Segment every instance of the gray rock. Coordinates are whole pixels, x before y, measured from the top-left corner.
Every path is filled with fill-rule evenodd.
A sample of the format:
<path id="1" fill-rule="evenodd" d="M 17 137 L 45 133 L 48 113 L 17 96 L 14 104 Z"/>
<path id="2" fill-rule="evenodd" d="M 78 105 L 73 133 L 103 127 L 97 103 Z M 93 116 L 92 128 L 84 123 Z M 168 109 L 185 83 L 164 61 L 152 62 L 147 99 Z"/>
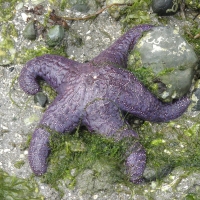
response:
<path id="1" fill-rule="evenodd" d="M 129 56 L 128 63 L 128 69 L 134 72 L 138 70 L 138 68 L 143 69 L 142 73 L 146 73 L 146 77 L 142 81 L 147 81 L 143 83 L 157 96 L 157 97 L 166 102 L 169 102 L 173 100 L 181 97 L 186 94 L 189 90 L 191 85 L 194 73 L 194 69 L 197 64 L 198 59 L 195 53 L 190 45 L 181 37 L 177 31 L 169 27 L 154 27 L 152 31 L 149 32 L 142 38 L 140 40 Z"/>
<path id="2" fill-rule="evenodd" d="M 63 27 L 59 25 L 55 25 L 55 26 L 49 29 L 46 36 L 46 43 L 50 46 L 52 47 L 60 44 L 64 37 L 64 34 L 65 32 Z"/>
<path id="3" fill-rule="evenodd" d="M 43 107 L 46 105 L 47 101 L 47 96 L 42 92 L 38 92 L 34 97 L 34 102 L 37 103 L 38 103 Z"/>
<path id="4" fill-rule="evenodd" d="M 33 40 L 37 39 L 36 38 L 36 34 L 35 23 L 34 21 L 30 21 L 26 26 L 24 30 L 23 35 L 26 39 Z"/>
<path id="5" fill-rule="evenodd" d="M 111 174 L 112 173 L 112 169 L 111 166 L 105 162 L 97 161 L 91 167 L 91 169 L 87 169 L 82 172 L 83 173 L 78 174 L 77 179 L 77 185 L 76 185 L 83 193 L 86 192 L 88 193 L 93 192 L 104 191 L 114 188 L 114 179 Z"/>

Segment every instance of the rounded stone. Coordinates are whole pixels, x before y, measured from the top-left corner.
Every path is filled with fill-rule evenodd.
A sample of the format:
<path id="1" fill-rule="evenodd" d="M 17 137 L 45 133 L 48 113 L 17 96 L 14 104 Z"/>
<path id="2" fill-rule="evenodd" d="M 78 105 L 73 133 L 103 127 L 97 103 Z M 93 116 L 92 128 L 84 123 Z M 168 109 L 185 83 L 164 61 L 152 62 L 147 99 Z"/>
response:
<path id="1" fill-rule="evenodd" d="M 26 26 L 23 32 L 23 36 L 27 39 L 31 40 L 35 40 L 36 39 L 36 35 L 35 22 L 34 21 L 30 21 Z"/>
<path id="2" fill-rule="evenodd" d="M 152 6 L 153 12 L 158 14 L 159 15 L 170 15 L 174 14 L 178 11 L 179 7 L 180 4 L 178 0 L 153 0 L 152 2 Z"/>
<path id="3" fill-rule="evenodd" d="M 55 26 L 49 29 L 46 36 L 46 42 L 49 46 L 53 46 L 52 47 L 60 44 L 64 37 L 64 34 L 65 32 L 63 27 L 59 25 L 55 25 Z"/>
<path id="4" fill-rule="evenodd" d="M 15 68 L 14 67 L 10 67 L 9 70 L 11 73 Z"/>
<path id="5" fill-rule="evenodd" d="M 45 106 L 47 102 L 47 96 L 42 92 L 38 92 L 34 97 L 34 101 L 35 103 L 39 103 L 42 107 L 46 107 Z"/>
<path id="6" fill-rule="evenodd" d="M 133 50 L 129 55 L 128 62 L 128 69 L 134 73 L 139 70 L 142 74 L 142 75 L 146 73 L 145 80 L 141 80 L 157 97 L 166 102 L 170 102 L 174 99 L 180 98 L 186 94 L 189 90 L 191 85 L 194 73 L 194 69 L 197 65 L 198 59 L 192 47 L 180 36 L 178 32 L 169 27 L 154 27 L 152 31 L 150 31 L 143 37 L 138 42 Z"/>

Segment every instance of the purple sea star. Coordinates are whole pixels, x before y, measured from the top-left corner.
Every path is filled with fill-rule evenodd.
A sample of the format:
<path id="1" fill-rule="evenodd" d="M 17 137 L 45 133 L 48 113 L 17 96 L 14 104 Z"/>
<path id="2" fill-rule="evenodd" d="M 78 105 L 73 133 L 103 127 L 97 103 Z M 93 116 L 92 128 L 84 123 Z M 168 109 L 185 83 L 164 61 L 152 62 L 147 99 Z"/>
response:
<path id="1" fill-rule="evenodd" d="M 171 104 L 166 104 L 161 102 L 142 85 L 132 73 L 126 70 L 128 53 L 132 50 L 135 44 L 143 32 L 151 29 L 152 25 L 140 25 L 133 28 L 121 37 L 112 45 L 101 53 L 91 61 L 86 63 L 81 63 L 56 55 L 46 55 L 35 58 L 26 63 L 20 74 L 19 83 L 22 89 L 29 94 L 36 94 L 40 89 L 37 81 L 37 77 L 41 77 L 52 87 L 57 91 L 58 95 L 49 107 L 44 114 L 42 119 L 33 134 L 29 150 L 29 160 L 31 168 L 36 175 L 41 175 L 47 171 L 47 158 L 50 152 L 49 145 L 50 129 L 61 133 L 66 132 L 70 132 L 76 128 L 80 123 L 86 126 L 90 131 L 94 131 L 107 137 L 111 137 L 118 141 L 127 137 L 133 137 L 137 139 L 138 135 L 132 130 L 130 126 L 124 119 L 121 111 L 125 111 L 130 113 L 139 118 L 154 122 L 165 122 L 178 117 L 186 110 L 190 102 L 188 98 L 184 97 Z M 128 149 L 126 155 L 125 165 L 131 181 L 137 183 L 142 182 L 142 175 L 145 168 L 146 160 L 146 155 L 144 149 L 137 140 Z"/>

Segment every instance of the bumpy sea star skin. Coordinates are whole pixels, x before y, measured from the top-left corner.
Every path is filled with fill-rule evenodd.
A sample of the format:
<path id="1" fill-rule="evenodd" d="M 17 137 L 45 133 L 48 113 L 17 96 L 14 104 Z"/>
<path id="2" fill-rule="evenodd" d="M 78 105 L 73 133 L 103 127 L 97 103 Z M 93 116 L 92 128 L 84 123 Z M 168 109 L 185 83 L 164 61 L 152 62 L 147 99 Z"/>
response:
<path id="1" fill-rule="evenodd" d="M 50 129 L 61 133 L 72 131 L 81 123 L 87 127 L 90 131 L 94 131 L 107 137 L 111 137 L 118 141 L 126 137 L 133 137 L 137 139 L 138 135 L 132 130 L 130 126 L 124 119 L 121 111 L 125 111 L 131 113 L 137 117 L 154 122 L 165 122 L 178 117 L 186 110 L 190 102 L 188 98 L 184 97 L 172 104 L 166 104 L 161 102 L 142 85 L 131 72 L 125 70 L 127 61 L 128 54 L 144 31 L 150 30 L 153 27 L 149 25 L 141 25 L 135 27 L 122 36 L 112 45 L 88 63 L 79 63 L 57 55 L 46 55 L 30 60 L 22 69 L 19 81 L 21 87 L 27 94 L 36 94 L 40 89 L 36 79 L 38 77 L 42 78 L 52 87 L 57 91 L 58 95 L 54 101 L 45 112 L 42 119 L 34 132 L 29 149 L 29 160 L 31 168 L 36 175 L 41 175 L 47 171 L 47 164 L 46 160 L 50 151 L 49 146 Z M 145 151 L 137 140 L 127 149 L 125 165 L 131 181 L 137 183 L 141 182 L 143 172 L 145 168 L 146 158 Z"/>

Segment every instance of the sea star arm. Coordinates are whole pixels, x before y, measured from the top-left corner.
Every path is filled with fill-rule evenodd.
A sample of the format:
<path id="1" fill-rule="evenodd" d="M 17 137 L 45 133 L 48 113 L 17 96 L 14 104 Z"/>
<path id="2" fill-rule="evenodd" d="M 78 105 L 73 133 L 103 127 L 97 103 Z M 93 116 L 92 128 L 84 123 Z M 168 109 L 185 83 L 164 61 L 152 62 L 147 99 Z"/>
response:
<path id="1" fill-rule="evenodd" d="M 159 100 L 145 88 L 141 85 L 141 90 L 132 90 L 125 92 L 124 90 L 123 95 L 119 96 L 118 102 L 120 106 L 121 109 L 127 111 L 135 116 L 144 120 L 150 121 L 153 122 L 166 122 L 177 118 L 183 114 L 185 112 L 188 107 L 190 103 L 190 101 L 188 97 L 184 97 L 178 100 L 177 100 L 173 103 L 164 103 Z M 135 91 L 132 94 L 131 91 Z"/>
<path id="2" fill-rule="evenodd" d="M 35 174 L 39 176 L 46 172 L 47 168 L 47 162 L 46 160 L 50 152 L 49 143 L 49 141 L 50 133 L 44 129 L 40 128 L 36 128 L 34 132 L 30 143 L 28 155 L 29 163 L 31 168 L 34 173 Z"/>
<path id="3" fill-rule="evenodd" d="M 40 89 L 40 88 L 37 82 L 37 78 L 39 77 L 43 79 L 52 87 L 58 92 L 59 87 L 65 79 L 67 74 L 74 68 L 80 64 L 80 63 L 77 62 L 58 55 L 51 55 L 47 54 L 39 57 L 37 57 L 27 62 L 25 66 L 23 68 L 20 75 L 19 80 L 20 87 L 28 94 L 36 94 Z"/>
<path id="4" fill-rule="evenodd" d="M 125 121 L 123 116 L 120 112 L 119 108 L 117 107 L 115 103 L 107 100 L 100 100 L 98 99 L 88 105 L 85 109 L 85 114 L 82 123 L 86 125 L 88 129 L 105 136 L 113 138 L 118 141 L 124 138 L 128 138 L 129 145 L 126 154 L 126 158 L 125 163 L 126 171 L 131 181 L 135 183 L 140 183 L 143 179 L 141 178 L 145 168 L 146 158 L 146 154 L 144 148 L 137 141 L 138 136 L 130 127 Z"/>
<path id="5" fill-rule="evenodd" d="M 125 163 L 126 168 L 126 172 L 129 176 L 130 181 L 134 183 L 139 184 L 145 181 L 145 180 L 142 176 L 145 168 L 146 166 L 146 154 L 145 150 L 139 142 L 136 142 L 134 140 L 128 149 L 126 153 L 127 157 Z"/>
<path id="6" fill-rule="evenodd" d="M 49 139 L 51 135 L 51 133 L 60 132 L 58 133 L 68 132 L 72 131 L 74 129 L 78 126 L 80 118 L 80 112 L 76 105 L 74 103 L 74 99 L 69 97 L 71 96 L 69 94 L 68 98 L 63 98 L 62 96 L 58 96 L 54 101 L 54 103 L 50 105 L 39 124 L 38 128 L 35 130 L 33 135 L 31 141 L 29 149 L 29 163 L 33 171 L 36 175 L 41 175 L 46 172 L 47 168 L 47 161 L 46 161 L 50 151 L 49 144 Z M 69 104 L 65 105 L 67 101 Z"/>
<path id="7" fill-rule="evenodd" d="M 109 71 L 110 80 L 109 85 L 109 98 L 116 102 L 116 103 L 121 109 L 130 113 L 137 117 L 148 121 L 157 122 L 165 122 L 176 118 L 182 115 L 186 110 L 190 102 L 189 98 L 185 96 L 178 100 L 172 103 L 163 103 L 158 99 L 141 83 L 138 80 L 133 74 L 123 69 L 116 68 L 112 68 L 112 71 Z M 112 77 L 114 78 L 112 82 Z"/>
<path id="8" fill-rule="evenodd" d="M 138 137 L 137 133 L 132 130 L 131 129 L 128 123 L 125 121 L 123 116 L 119 108 L 114 102 L 104 99 L 96 99 L 88 104 L 85 109 L 84 116 L 82 122 L 90 131 L 95 131 L 98 133 L 104 134 L 104 136 L 114 138 L 112 139 L 118 140 L 117 141 L 122 139 L 122 138 L 131 136 L 137 138 L 139 138 Z"/>
<path id="9" fill-rule="evenodd" d="M 148 31 L 149 30 L 154 26 L 150 25 L 138 25 L 131 29 L 117 40 L 112 45 L 102 52 L 96 57 L 91 61 L 94 65 L 99 66 L 111 65 L 117 67 L 126 68 L 127 66 L 128 53 L 131 51 L 138 40 L 142 35 L 144 31 Z"/>

